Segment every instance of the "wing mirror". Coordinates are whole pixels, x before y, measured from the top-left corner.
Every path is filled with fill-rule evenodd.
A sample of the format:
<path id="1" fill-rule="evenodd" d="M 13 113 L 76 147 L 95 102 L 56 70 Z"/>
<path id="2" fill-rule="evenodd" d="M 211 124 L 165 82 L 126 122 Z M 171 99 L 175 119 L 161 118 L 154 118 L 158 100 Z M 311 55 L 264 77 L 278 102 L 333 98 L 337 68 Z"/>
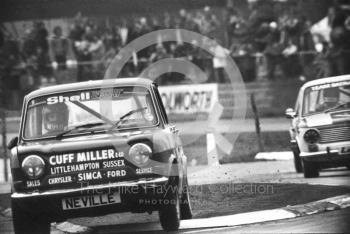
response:
<path id="1" fill-rule="evenodd" d="M 287 110 L 286 108 L 285 114 L 286 118 L 291 119 L 295 118 L 296 116 L 296 112 L 292 109 L 294 108 L 288 108 Z"/>
<path id="2" fill-rule="evenodd" d="M 7 145 L 7 148 L 10 150 L 16 146 L 17 146 L 18 142 L 18 137 L 16 136 L 17 137 L 13 137 L 9 142 Z"/>

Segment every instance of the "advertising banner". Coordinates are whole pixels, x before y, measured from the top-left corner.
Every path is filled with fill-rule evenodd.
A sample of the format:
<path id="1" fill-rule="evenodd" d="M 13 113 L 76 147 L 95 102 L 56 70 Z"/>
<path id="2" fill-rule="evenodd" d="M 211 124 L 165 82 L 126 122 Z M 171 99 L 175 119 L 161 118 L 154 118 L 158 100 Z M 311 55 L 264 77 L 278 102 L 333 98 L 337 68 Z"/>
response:
<path id="1" fill-rule="evenodd" d="M 214 105 L 218 100 L 218 88 L 217 84 L 192 84 L 187 85 L 165 86 L 159 88 L 163 103 L 168 114 L 183 114 L 204 113 L 208 113 L 213 109 Z"/>

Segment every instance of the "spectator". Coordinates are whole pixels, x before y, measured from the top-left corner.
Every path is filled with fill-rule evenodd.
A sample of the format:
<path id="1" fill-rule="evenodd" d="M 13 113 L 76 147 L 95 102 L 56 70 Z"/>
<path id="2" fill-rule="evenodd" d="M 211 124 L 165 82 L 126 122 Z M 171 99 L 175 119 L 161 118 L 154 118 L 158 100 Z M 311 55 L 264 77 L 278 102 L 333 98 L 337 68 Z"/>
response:
<path id="1" fill-rule="evenodd" d="M 92 54 L 90 50 L 89 51 L 90 46 L 90 42 L 88 36 L 89 35 L 83 34 L 82 39 L 79 41 L 75 41 L 76 59 L 77 57 L 78 66 L 78 70 L 77 81 L 82 81 L 89 80 L 89 78 L 91 74 L 91 68 Z"/>
<path id="2" fill-rule="evenodd" d="M 310 32 L 312 24 L 310 20 L 306 19 L 306 17 L 304 17 L 302 18 L 301 27 L 301 31 L 299 39 L 299 47 L 300 51 L 314 51 L 315 49 L 315 45 L 312 37 L 311 30 Z"/>
<path id="3" fill-rule="evenodd" d="M 66 64 L 68 56 L 70 49 L 70 43 L 68 39 L 62 36 L 62 29 L 60 26 L 56 26 L 53 31 L 54 34 L 50 42 L 50 54 L 51 60 L 57 63 L 58 69 L 59 70 L 65 70 L 66 68 Z"/>
<path id="4" fill-rule="evenodd" d="M 83 36 L 85 32 L 80 18 L 78 16 L 75 20 L 75 22 L 71 25 L 69 37 L 72 42 L 72 47 L 74 52 L 77 58 L 78 53 L 77 42 L 81 41 Z"/>
<path id="5" fill-rule="evenodd" d="M 22 51 L 25 58 L 28 58 L 36 54 L 36 44 L 33 30 L 27 29 L 25 32 L 24 39 L 22 47 Z"/>
<path id="6" fill-rule="evenodd" d="M 154 62 L 165 58 L 169 57 L 166 50 L 163 45 L 162 43 L 156 46 L 156 50 L 151 54 L 150 59 L 149 57 L 150 62 Z"/>
<path id="7" fill-rule="evenodd" d="M 40 45 L 39 47 L 37 47 L 36 59 L 37 67 L 37 73 L 39 77 L 39 81 L 45 78 L 53 82 L 52 78 L 52 72 L 49 55 L 48 54 Z"/>
<path id="8" fill-rule="evenodd" d="M 26 32 L 21 52 L 28 67 L 28 73 L 37 80 L 39 76 L 51 76 L 47 64 L 51 60 L 58 64 L 58 70 L 66 70 L 65 65 L 72 49 L 79 63 L 78 68 L 78 81 L 90 79 L 94 73 L 104 71 L 106 67 L 122 47 L 131 41 L 151 31 L 167 28 L 183 28 L 198 32 L 210 37 L 222 39 L 222 34 L 227 33 L 228 37 L 226 41 L 233 56 L 240 56 L 236 60 L 241 70 L 252 71 L 251 54 L 258 52 L 265 52 L 268 68 L 268 77 L 274 80 L 277 66 L 281 65 L 287 76 L 298 70 L 293 67 L 300 60 L 305 68 L 311 66 L 315 55 L 306 56 L 302 51 L 314 51 L 314 45 L 310 31 L 311 22 L 301 17 L 285 7 L 285 12 L 281 6 L 279 11 L 274 10 L 275 5 L 270 2 L 256 1 L 252 6 L 250 14 L 245 14 L 231 7 L 225 20 L 225 25 L 221 25 L 222 16 L 219 8 L 212 8 L 208 6 L 196 10 L 182 9 L 177 12 L 165 12 L 160 15 L 153 15 L 148 18 L 144 16 L 121 17 L 114 21 L 110 18 L 101 24 L 97 20 L 84 17 L 79 13 L 69 31 L 69 39 L 62 36 L 62 29 L 57 26 L 54 30 L 54 35 L 50 41 L 48 51 L 47 32 L 44 22 L 35 22 L 32 28 Z M 225 83 L 223 72 L 226 62 L 224 58 L 229 51 L 220 47 L 213 48 L 214 57 L 195 49 L 182 41 L 179 35 L 177 43 L 163 42 L 160 36 L 157 40 L 158 46 L 152 46 L 141 51 L 133 56 L 133 63 L 127 63 L 128 72 L 123 74 L 134 76 L 151 62 L 168 57 L 183 57 L 192 61 L 203 69 L 208 74 L 214 71 L 213 81 Z M 331 48 L 328 52 L 323 54 L 328 56 L 334 74 L 344 73 L 345 66 L 341 53 L 349 45 L 343 22 L 344 15 L 338 14 L 340 9 L 336 8 L 329 8 L 329 23 L 333 27 Z M 59 76 L 56 71 L 57 80 L 62 80 Z M 94 65 L 103 62 L 102 66 Z M 50 58 L 46 56 L 49 50 Z M 278 18 L 278 23 L 273 22 Z"/>
<path id="9" fill-rule="evenodd" d="M 101 61 L 103 58 L 105 54 L 105 49 L 104 45 L 102 41 L 98 36 L 94 36 L 90 42 L 89 51 L 90 52 L 92 57 L 91 60 L 94 61 Z M 93 79 L 98 79 L 102 78 L 103 74 L 101 73 L 105 72 L 103 70 L 104 65 L 101 63 L 92 63 L 93 74 L 94 72 L 95 76 L 91 78 Z"/>
<path id="10" fill-rule="evenodd" d="M 247 32 L 246 31 L 246 27 L 245 23 L 243 19 L 234 9 L 230 9 L 228 18 L 227 27 L 228 41 L 228 45 L 231 45 L 231 47 L 239 47 L 241 43 L 242 43 L 244 39 L 243 39 Z"/>
<path id="11" fill-rule="evenodd" d="M 21 60 L 19 46 L 17 42 L 8 34 L 4 34 L 4 40 L 3 45 L 0 51 L 1 71 L 1 77 L 3 92 L 6 99 L 3 104 L 11 108 L 16 107 L 20 101 L 19 99 L 20 91 L 20 87 L 21 65 Z"/>
<path id="12" fill-rule="evenodd" d="M 303 17 L 301 21 L 302 23 L 302 27 L 300 36 L 299 41 L 299 49 L 301 53 L 299 57 L 302 70 L 302 74 L 299 78 L 302 80 L 305 80 L 310 78 L 313 76 L 313 72 L 311 68 L 313 62 L 315 58 L 315 41 L 314 43 L 313 37 L 310 30 L 311 30 L 311 21 Z"/>
<path id="13" fill-rule="evenodd" d="M 330 36 L 331 45 L 329 51 L 329 61 L 332 73 L 332 75 L 341 75 L 349 73 L 350 69 L 346 65 L 350 58 L 350 52 L 348 52 L 350 49 L 350 39 L 349 20 L 350 11 L 349 6 L 344 6 L 340 5 L 336 8 L 330 8 L 330 12 L 328 17 L 330 18 L 329 23 L 330 21 L 332 27 L 331 31 Z"/>
<path id="14" fill-rule="evenodd" d="M 266 56 L 267 61 L 268 79 L 273 80 L 275 79 L 275 73 L 277 65 L 281 65 L 282 59 L 281 52 L 282 54 L 283 46 L 281 40 L 280 33 L 278 29 L 278 26 L 276 22 L 271 22 L 269 25 L 270 30 L 269 32 L 263 40 L 266 42 L 266 47 L 264 51 Z"/>
<path id="15" fill-rule="evenodd" d="M 185 9 L 181 9 L 179 12 L 179 22 L 180 28 L 188 28 L 189 24 L 187 16 L 188 13 L 187 12 Z"/>
<path id="16" fill-rule="evenodd" d="M 226 83 L 225 72 L 225 68 L 227 65 L 227 56 L 229 55 L 230 51 L 227 49 L 223 47 L 218 43 L 215 43 L 212 48 L 212 51 L 214 55 L 213 60 L 213 65 L 215 76 L 215 81 L 218 83 Z M 220 42 L 219 40 L 216 41 Z"/>
<path id="17" fill-rule="evenodd" d="M 298 53 L 298 48 L 296 44 L 294 44 L 292 39 L 290 38 L 287 43 L 286 47 L 284 48 L 282 52 L 283 58 L 283 64 L 282 69 L 283 67 L 283 73 L 290 77 L 299 77 L 301 73 L 301 67 L 299 61 L 297 51 Z"/>
<path id="18" fill-rule="evenodd" d="M 265 49 L 267 44 L 267 40 L 266 39 L 271 30 L 268 22 L 263 22 L 257 29 L 255 33 L 254 32 L 254 37 L 253 39 L 255 50 L 259 52 L 263 52 Z"/>
<path id="19" fill-rule="evenodd" d="M 34 39 L 36 43 L 36 46 L 41 48 L 44 53 L 48 53 L 49 44 L 48 43 L 48 32 L 46 28 L 45 29 L 45 24 L 41 21 L 34 23 Z"/>

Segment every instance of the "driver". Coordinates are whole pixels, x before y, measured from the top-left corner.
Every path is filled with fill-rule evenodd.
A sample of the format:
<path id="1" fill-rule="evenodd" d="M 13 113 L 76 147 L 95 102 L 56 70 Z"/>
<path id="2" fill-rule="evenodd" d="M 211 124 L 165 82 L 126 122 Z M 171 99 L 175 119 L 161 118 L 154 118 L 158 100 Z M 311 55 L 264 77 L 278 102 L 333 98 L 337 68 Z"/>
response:
<path id="1" fill-rule="evenodd" d="M 330 88 L 323 90 L 323 98 L 324 102 L 316 109 L 320 110 L 326 110 L 334 107 L 339 104 L 339 99 L 340 95 L 339 88 L 335 87 L 336 88 Z"/>
<path id="2" fill-rule="evenodd" d="M 43 109 L 42 113 L 43 119 L 43 134 L 47 134 L 58 133 L 63 131 L 67 129 L 68 123 L 68 108 L 66 104 L 64 103 L 55 103 L 57 104 L 46 105 Z"/>

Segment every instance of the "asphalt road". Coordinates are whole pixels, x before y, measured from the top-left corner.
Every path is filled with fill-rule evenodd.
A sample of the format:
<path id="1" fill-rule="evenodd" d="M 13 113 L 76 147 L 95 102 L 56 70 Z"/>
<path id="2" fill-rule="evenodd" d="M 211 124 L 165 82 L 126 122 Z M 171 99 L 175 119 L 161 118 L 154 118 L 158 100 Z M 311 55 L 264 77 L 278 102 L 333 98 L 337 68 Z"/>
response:
<path id="1" fill-rule="evenodd" d="M 292 161 L 271 161 L 269 162 L 263 162 L 245 163 L 221 165 L 209 168 L 204 166 L 202 167 L 189 168 L 190 178 L 190 184 L 217 183 L 222 183 L 235 181 L 237 183 L 283 183 L 323 185 L 340 186 L 350 187 L 350 172 L 344 168 L 340 168 L 322 171 L 319 178 L 308 179 L 304 179 L 302 174 L 295 174 Z M 177 233 L 184 233 L 209 232 L 214 233 L 219 232 L 230 233 L 231 231 L 240 232 L 244 232 L 246 227 L 248 232 L 280 232 L 328 232 L 349 232 L 350 230 L 347 226 L 343 224 L 345 219 L 349 220 L 350 216 L 349 208 L 345 211 L 334 211 L 308 217 L 297 218 L 296 221 L 290 220 L 286 220 L 277 222 L 260 224 L 264 228 L 260 229 L 255 225 L 251 225 L 226 229 L 219 229 L 215 228 L 211 229 L 205 228 L 202 229 L 200 225 L 193 229 L 189 230 L 181 230 Z M 118 214 L 116 215 L 109 215 L 102 218 L 83 218 L 70 220 L 76 224 L 93 227 L 94 233 L 104 234 L 111 233 L 162 233 L 158 220 L 157 214 Z M 299 228 L 293 227 L 294 222 L 302 224 Z M 130 220 L 138 220 L 131 223 Z M 299 196 L 296 191 L 295 196 Z M 316 225 L 323 224 L 319 227 Z M 323 226 L 328 228 L 320 228 Z"/>
<path id="2" fill-rule="evenodd" d="M 341 186 L 350 186 L 350 171 L 345 168 L 341 168 L 322 170 L 320 173 L 320 177 L 316 178 L 311 178 L 305 179 L 301 173 L 295 173 L 294 166 L 292 160 L 288 160 L 286 161 L 265 161 L 245 163 L 227 164 L 208 167 L 206 166 L 189 167 L 189 183 L 192 185 L 207 183 L 209 184 L 214 183 L 233 182 L 237 183 L 241 182 L 248 183 L 295 183 L 320 185 Z"/>
<path id="3" fill-rule="evenodd" d="M 300 187 L 305 186 L 305 184 L 337 186 L 333 188 L 335 189 L 339 186 L 350 187 L 350 171 L 343 168 L 322 171 L 319 178 L 309 179 L 304 179 L 302 175 L 294 172 L 293 161 L 267 161 L 261 162 L 230 164 L 221 165 L 209 167 L 204 166 L 194 167 L 189 167 L 189 181 L 191 185 L 234 182 L 237 183 L 266 183 L 289 184 L 301 184 Z M 202 228 L 198 225 L 192 229 L 187 229 L 181 230 L 177 233 L 202 233 L 212 232 L 216 233 L 247 232 L 290 232 L 350 232 L 348 220 L 350 215 L 349 209 L 337 211 L 332 211 L 316 215 L 282 221 L 226 228 Z M 155 211 L 153 215 L 143 214 L 114 214 L 96 218 L 83 218 L 68 220 L 72 223 L 87 226 L 93 227 L 94 233 L 134 233 L 143 230 L 141 233 L 153 233 L 157 232 L 161 233 L 161 228 L 158 222 L 158 217 Z M 0 218 L 0 233 L 12 233 L 11 218 Z M 298 196 L 297 192 L 289 196 Z M 271 204 L 274 204 L 275 200 L 271 200 Z M 52 233 L 63 233 L 56 231 Z"/>

